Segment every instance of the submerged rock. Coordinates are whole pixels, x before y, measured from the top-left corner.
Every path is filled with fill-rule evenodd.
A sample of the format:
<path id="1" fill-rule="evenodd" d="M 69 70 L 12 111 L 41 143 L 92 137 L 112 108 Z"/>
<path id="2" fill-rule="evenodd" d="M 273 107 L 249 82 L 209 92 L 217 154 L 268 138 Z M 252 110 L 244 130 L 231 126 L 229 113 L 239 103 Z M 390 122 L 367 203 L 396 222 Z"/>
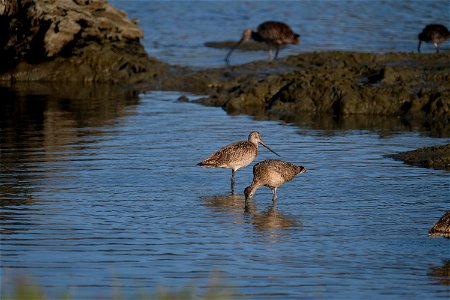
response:
<path id="1" fill-rule="evenodd" d="M 428 235 L 433 237 L 440 236 L 450 238 L 450 211 L 447 211 L 431 229 L 429 230 Z"/>
<path id="2" fill-rule="evenodd" d="M 0 24 L 4 29 L 0 38 L 0 55 L 2 59 L 0 66 L 0 80 L 21 81 L 74 81 L 97 82 L 136 82 L 152 75 L 157 76 L 166 65 L 148 57 L 140 41 L 143 36 L 143 32 L 134 21 L 129 20 L 126 13 L 111 6 L 104 0 L 11 0 L 0 2 Z"/>

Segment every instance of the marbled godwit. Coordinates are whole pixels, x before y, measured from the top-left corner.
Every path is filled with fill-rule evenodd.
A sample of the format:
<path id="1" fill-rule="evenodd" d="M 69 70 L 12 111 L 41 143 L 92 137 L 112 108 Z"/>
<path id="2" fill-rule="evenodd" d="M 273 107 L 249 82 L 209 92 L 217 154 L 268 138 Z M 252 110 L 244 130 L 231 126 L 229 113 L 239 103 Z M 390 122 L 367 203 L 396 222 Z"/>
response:
<path id="1" fill-rule="evenodd" d="M 275 59 L 277 58 L 280 46 L 288 44 L 298 44 L 300 35 L 293 32 L 291 28 L 286 24 L 281 22 L 273 21 L 268 21 L 259 25 L 256 32 L 251 29 L 246 29 L 243 33 L 241 38 L 236 45 L 231 48 L 226 57 L 225 60 L 228 65 L 229 61 L 229 58 L 232 52 L 242 43 L 251 39 L 252 39 L 258 42 L 263 42 L 267 44 L 269 48 L 269 59 L 272 59 L 272 48 L 276 49 L 275 55 Z"/>
<path id="2" fill-rule="evenodd" d="M 196 165 L 209 168 L 227 168 L 232 169 L 231 186 L 232 194 L 234 194 L 234 177 L 237 170 L 248 165 L 256 158 L 258 151 L 258 143 L 259 143 L 270 151 L 279 156 L 279 155 L 264 144 L 258 132 L 254 131 L 248 135 L 248 141 L 241 141 L 230 144 L 218 150 L 205 160 Z"/>
<path id="3" fill-rule="evenodd" d="M 433 43 L 436 49 L 436 52 L 439 53 L 439 47 L 441 43 L 449 39 L 450 37 L 450 33 L 448 29 L 443 25 L 439 24 L 428 24 L 422 31 L 418 36 L 419 41 L 418 46 L 418 51 L 420 54 L 420 49 L 422 41 L 428 43 Z"/>
<path id="4" fill-rule="evenodd" d="M 437 236 L 441 236 L 445 237 L 450 238 L 450 211 L 447 211 L 431 229 L 429 230 L 428 235 L 433 237 Z"/>
<path id="5" fill-rule="evenodd" d="M 276 159 L 268 159 L 263 161 L 256 164 L 253 168 L 253 172 L 254 176 L 251 185 L 245 188 L 244 192 L 246 200 L 252 197 L 255 193 L 258 188 L 264 185 L 268 187 L 272 190 L 273 196 L 272 201 L 276 204 L 277 195 L 276 194 L 277 188 L 284 184 L 284 183 L 293 179 L 297 175 L 306 172 L 306 168 L 302 166 L 298 166 L 291 163 Z"/>

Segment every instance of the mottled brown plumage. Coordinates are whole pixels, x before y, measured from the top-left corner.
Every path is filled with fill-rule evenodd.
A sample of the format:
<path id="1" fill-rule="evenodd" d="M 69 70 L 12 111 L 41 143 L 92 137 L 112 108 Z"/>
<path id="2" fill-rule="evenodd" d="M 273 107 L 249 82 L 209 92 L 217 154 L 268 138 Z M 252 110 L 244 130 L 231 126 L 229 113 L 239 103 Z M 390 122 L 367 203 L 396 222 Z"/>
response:
<path id="1" fill-rule="evenodd" d="M 430 230 L 429 229 L 428 235 L 433 237 L 437 236 L 441 236 L 445 237 L 450 238 L 450 211 L 447 211 Z"/>
<path id="2" fill-rule="evenodd" d="M 439 47 L 441 43 L 449 39 L 450 39 L 450 33 L 448 29 L 443 25 L 439 24 L 428 24 L 422 31 L 418 36 L 419 41 L 418 46 L 418 51 L 420 54 L 420 49 L 422 41 L 428 43 L 433 43 L 435 47 L 437 53 L 439 53 Z"/>
<path id="3" fill-rule="evenodd" d="M 297 175 L 306 172 L 306 168 L 302 166 L 298 166 L 291 163 L 276 159 L 268 159 L 263 161 L 256 164 L 253 168 L 253 174 L 254 176 L 251 185 L 247 187 L 244 191 L 245 197 L 247 199 L 252 197 L 255 193 L 258 188 L 262 186 L 268 186 L 272 191 L 273 195 L 272 199 L 275 205 L 277 197 L 276 192 L 278 187 L 282 185 L 286 182 L 291 180 Z"/>
<path id="4" fill-rule="evenodd" d="M 229 58 L 232 52 L 242 43 L 251 39 L 252 39 L 258 42 L 263 42 L 267 44 L 269 48 L 269 59 L 272 59 L 272 50 L 274 47 L 276 51 L 274 59 L 276 59 L 278 55 L 279 49 L 281 45 L 292 44 L 298 44 L 300 35 L 293 32 L 291 28 L 286 24 L 281 22 L 273 21 L 268 21 L 259 25 L 256 32 L 251 29 L 246 29 L 243 33 L 241 38 L 235 46 L 231 48 L 226 57 L 225 60 L 228 65 L 229 61 Z"/>
<path id="5" fill-rule="evenodd" d="M 256 157 L 258 153 L 258 143 L 259 143 L 275 154 L 279 156 L 279 155 L 264 144 L 258 132 L 254 131 L 248 135 L 248 141 L 241 141 L 230 144 L 220 149 L 203 161 L 196 165 L 209 168 L 227 168 L 232 169 L 231 188 L 234 194 L 234 177 L 237 170 L 250 164 Z"/>

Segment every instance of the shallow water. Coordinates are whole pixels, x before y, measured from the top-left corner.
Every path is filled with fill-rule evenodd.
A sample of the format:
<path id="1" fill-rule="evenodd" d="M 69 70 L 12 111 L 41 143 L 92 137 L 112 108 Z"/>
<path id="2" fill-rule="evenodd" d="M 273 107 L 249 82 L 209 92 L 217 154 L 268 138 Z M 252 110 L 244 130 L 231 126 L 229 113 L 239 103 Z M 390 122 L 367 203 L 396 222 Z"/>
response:
<path id="1" fill-rule="evenodd" d="M 231 293 L 233 299 L 307 299 L 327 298 L 368 299 L 449 299 L 448 281 L 441 274 L 450 258 L 448 239 L 427 237 L 427 231 L 449 206 L 449 172 L 414 167 L 384 157 L 385 154 L 448 141 L 424 136 L 415 132 L 395 131 L 381 133 L 377 130 L 324 130 L 299 127 L 274 121 L 256 121 L 247 116 L 231 116 L 219 109 L 178 101 L 179 93 L 155 92 L 137 96 L 122 90 L 83 87 L 78 94 L 60 92 L 57 87 L 48 96 L 45 89 L 33 88 L 2 91 L 0 127 L 1 135 L 0 211 L 1 215 L 2 297 L 11 292 L 12 282 L 17 276 L 31 277 L 53 298 L 68 291 L 74 300 L 113 295 L 117 289 L 124 295 L 132 297 L 144 292 L 152 293 L 159 285 L 176 291 L 191 286 L 199 296 L 213 286 Z M 202 169 L 195 164 L 226 143 L 245 139 L 251 130 L 258 130 L 266 143 L 286 160 L 303 165 L 309 170 L 280 188 L 278 205 L 273 208 L 270 189 L 260 188 L 246 209 L 241 191 L 252 181 L 251 167 L 239 170 L 236 179 L 237 196 L 230 196 L 230 170 Z M 274 156 L 261 147 L 257 161 Z"/>
<path id="2" fill-rule="evenodd" d="M 166 287 L 172 291 L 192 286 L 197 296 L 215 287 L 231 294 L 233 299 L 315 299 L 319 298 L 376 299 L 448 299 L 450 293 L 447 276 L 450 259 L 448 239 L 427 237 L 427 231 L 449 206 L 449 172 L 414 167 L 383 157 L 388 154 L 424 146 L 446 143 L 448 139 L 428 137 L 433 130 L 422 132 L 395 119 L 369 119 L 346 125 L 306 116 L 295 120 L 297 126 L 261 117 L 257 121 L 247 116 L 231 116 L 219 109 L 178 101 L 179 92 L 160 92 L 138 95 L 121 87 L 30 84 L 8 89 L 0 88 L 0 145 L 1 298 L 10 293 L 16 278 L 31 277 L 52 299 L 67 292 L 75 299 L 102 298 L 117 293 L 132 297 L 144 292 L 153 293 L 157 287 Z M 112 0 L 112 4 L 123 7 L 132 18 L 140 18 L 146 37 L 143 42 L 149 53 L 166 62 L 201 67 L 222 66 L 226 50 L 203 47 L 206 41 L 238 40 L 243 28 L 255 26 L 265 19 L 283 19 L 302 35 L 302 44 L 282 50 L 281 56 L 304 51 L 333 50 L 381 51 L 415 51 L 417 33 L 428 22 L 448 22 L 448 1 L 396 1 L 178 2 L 132 1 Z M 236 179 L 237 196 L 230 196 L 230 170 L 199 168 L 197 163 L 225 144 L 246 138 L 251 130 L 259 130 L 265 142 L 286 160 L 304 165 L 308 171 L 280 188 L 278 205 L 273 208 L 270 189 L 260 188 L 245 208 L 241 191 L 252 181 L 251 167 L 239 170 Z M 236 51 L 232 57 L 232 64 L 266 58 L 267 53 Z M 274 156 L 262 148 L 256 161 Z M 428 44 L 423 50 L 434 51 Z"/>
<path id="3" fill-rule="evenodd" d="M 280 51 L 280 57 L 296 53 L 316 51 L 339 50 L 370 52 L 383 52 L 398 51 L 413 52 L 417 51 L 418 35 L 427 23 L 441 23 L 449 28 L 449 4 L 447 0 L 369 1 L 356 0 L 348 1 L 323 0 L 299 1 L 156 1 L 134 0 L 111 0 L 110 3 L 126 11 L 130 17 L 139 19 L 139 25 L 144 30 L 145 36 L 143 43 L 148 53 L 168 63 L 203 67 L 223 66 L 227 49 L 208 48 L 203 44 L 210 42 L 239 40 L 244 29 L 249 28 L 256 29 L 257 25 L 267 20 L 278 20 L 289 24 L 293 30 L 301 35 L 301 44 L 292 45 Z M 230 58 L 231 64 L 236 64 L 269 58 L 266 51 L 236 51 Z M 422 44 L 422 52 L 434 52 L 434 47 L 429 44 Z M 441 44 L 448 52 L 449 42 Z"/>

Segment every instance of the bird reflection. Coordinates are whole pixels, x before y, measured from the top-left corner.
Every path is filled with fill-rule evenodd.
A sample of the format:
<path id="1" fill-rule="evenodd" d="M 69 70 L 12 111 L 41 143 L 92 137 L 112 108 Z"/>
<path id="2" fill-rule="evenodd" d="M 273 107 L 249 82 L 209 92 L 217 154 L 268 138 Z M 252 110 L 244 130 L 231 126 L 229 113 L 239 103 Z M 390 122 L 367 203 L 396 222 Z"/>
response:
<path id="1" fill-rule="evenodd" d="M 245 208 L 245 203 L 244 205 L 245 200 L 242 195 L 232 194 L 223 195 L 203 196 L 199 198 L 204 202 L 203 206 L 214 208 L 215 211 L 236 212 L 241 213 Z"/>
<path id="2" fill-rule="evenodd" d="M 431 277 L 431 278 L 435 279 L 435 284 L 440 285 L 446 286 L 450 286 L 450 260 L 448 260 L 441 266 L 435 266 L 431 267 L 427 275 Z"/>
<path id="3" fill-rule="evenodd" d="M 301 223 L 294 218 L 286 215 L 277 210 L 276 206 L 270 205 L 266 211 L 259 213 L 253 215 L 253 223 L 257 230 L 280 229 L 286 228 L 301 227 Z"/>
<path id="4" fill-rule="evenodd" d="M 210 207 L 217 212 L 226 212 L 231 213 L 237 217 L 245 223 L 254 225 L 255 229 L 259 231 L 273 230 L 275 229 L 298 228 L 302 226 L 301 222 L 297 221 L 294 217 L 286 215 L 278 210 L 275 206 L 271 205 L 264 211 L 258 211 L 257 209 L 256 202 L 251 198 L 246 200 L 243 195 L 226 195 L 203 196 L 199 198 L 204 202 L 202 206 Z M 233 219 L 231 222 L 235 223 L 237 219 Z"/>

